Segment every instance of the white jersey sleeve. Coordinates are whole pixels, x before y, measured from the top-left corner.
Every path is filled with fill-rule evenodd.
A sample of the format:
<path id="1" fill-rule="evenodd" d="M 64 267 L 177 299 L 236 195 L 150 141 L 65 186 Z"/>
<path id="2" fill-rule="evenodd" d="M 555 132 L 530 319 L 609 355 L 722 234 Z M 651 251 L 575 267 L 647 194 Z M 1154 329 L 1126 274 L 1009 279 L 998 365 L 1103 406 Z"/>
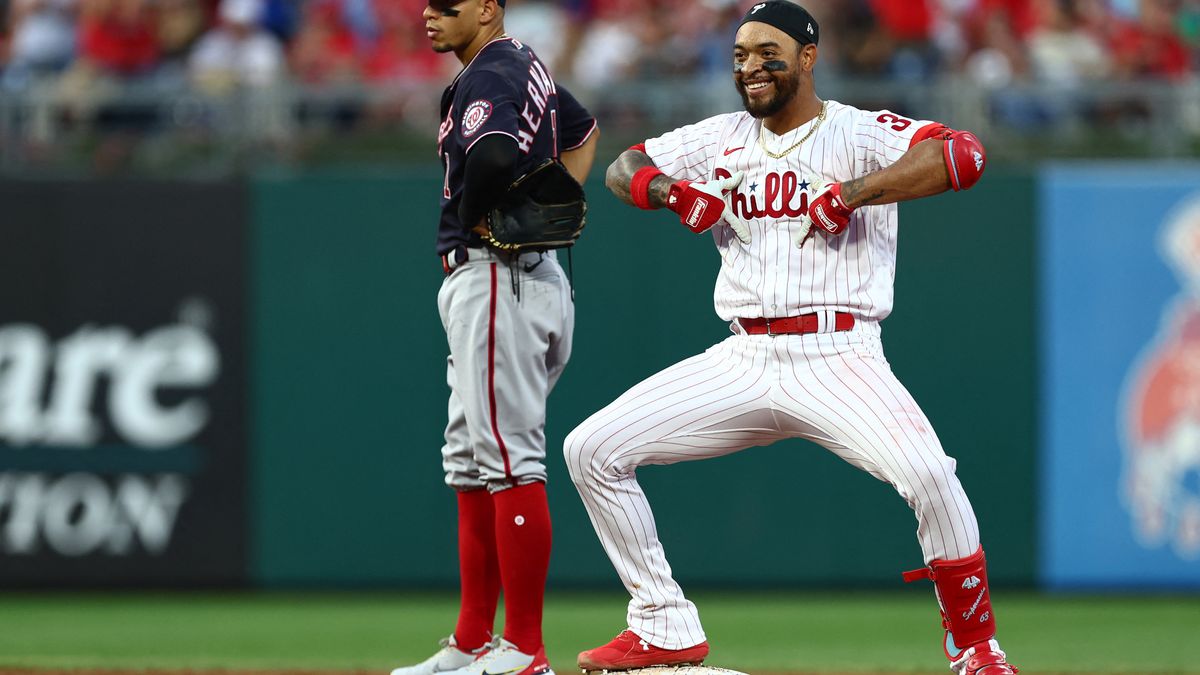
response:
<path id="1" fill-rule="evenodd" d="M 855 177 L 861 176 L 888 167 L 896 161 L 912 147 L 914 139 L 923 128 L 936 123 L 926 120 L 915 120 L 884 110 L 882 111 L 860 111 L 854 132 L 857 155 L 855 159 Z"/>
<path id="2" fill-rule="evenodd" d="M 674 130 L 657 137 L 645 141 L 646 153 L 652 160 L 657 168 L 672 178 L 695 181 L 710 179 L 717 159 L 720 140 L 727 121 L 738 113 L 718 115 Z"/>

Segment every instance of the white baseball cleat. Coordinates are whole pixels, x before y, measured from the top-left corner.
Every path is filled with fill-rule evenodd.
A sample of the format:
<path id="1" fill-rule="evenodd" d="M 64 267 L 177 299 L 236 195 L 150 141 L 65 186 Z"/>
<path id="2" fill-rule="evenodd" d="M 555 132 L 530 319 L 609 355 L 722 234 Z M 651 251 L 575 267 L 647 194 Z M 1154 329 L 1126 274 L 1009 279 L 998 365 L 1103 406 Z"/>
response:
<path id="1" fill-rule="evenodd" d="M 447 638 L 440 641 L 441 649 L 432 656 L 419 664 L 412 666 L 398 668 L 391 671 L 391 675 L 434 675 L 451 672 L 469 665 L 490 646 L 486 644 L 473 653 L 461 651 L 457 646 L 454 635 Z"/>
<path id="2" fill-rule="evenodd" d="M 1019 669 L 1007 662 L 1005 653 L 1000 649 L 997 641 L 993 639 L 976 645 L 962 652 L 957 659 L 950 664 L 951 671 L 957 675 L 1012 675 L 1018 673 Z"/>
<path id="3" fill-rule="evenodd" d="M 536 653 L 531 655 L 520 652 L 514 644 L 498 637 L 488 646 L 488 650 L 471 663 L 447 675 L 555 675 L 546 658 L 544 647 L 539 648 Z"/>
<path id="4" fill-rule="evenodd" d="M 631 668 L 627 670 L 584 670 L 584 673 L 604 673 L 608 675 L 747 675 L 739 670 L 731 670 L 727 668 L 717 668 L 712 665 L 649 665 L 645 668 Z"/>

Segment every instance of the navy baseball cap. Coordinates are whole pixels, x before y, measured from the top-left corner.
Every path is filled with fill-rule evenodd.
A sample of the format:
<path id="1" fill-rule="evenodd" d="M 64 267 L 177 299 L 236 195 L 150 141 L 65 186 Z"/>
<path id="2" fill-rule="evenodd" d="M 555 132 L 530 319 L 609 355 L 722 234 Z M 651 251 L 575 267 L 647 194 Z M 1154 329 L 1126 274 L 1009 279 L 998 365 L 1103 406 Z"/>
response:
<path id="1" fill-rule="evenodd" d="M 747 11 L 739 26 L 752 21 L 765 23 L 781 30 L 797 41 L 801 45 L 819 43 L 819 26 L 810 13 L 799 5 L 788 0 L 766 0 L 755 4 Z"/>

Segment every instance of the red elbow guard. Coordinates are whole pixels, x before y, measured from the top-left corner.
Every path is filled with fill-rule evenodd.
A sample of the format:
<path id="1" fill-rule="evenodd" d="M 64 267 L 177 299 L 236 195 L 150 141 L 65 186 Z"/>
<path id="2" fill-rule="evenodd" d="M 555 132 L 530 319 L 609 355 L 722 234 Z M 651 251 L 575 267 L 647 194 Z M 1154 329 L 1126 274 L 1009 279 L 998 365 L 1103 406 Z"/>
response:
<path id="1" fill-rule="evenodd" d="M 980 179 L 986 164 L 985 150 L 982 144 L 973 133 L 965 131 L 954 131 L 946 137 L 943 150 L 946 166 L 950 179 L 951 186 L 955 192 L 968 189 Z"/>

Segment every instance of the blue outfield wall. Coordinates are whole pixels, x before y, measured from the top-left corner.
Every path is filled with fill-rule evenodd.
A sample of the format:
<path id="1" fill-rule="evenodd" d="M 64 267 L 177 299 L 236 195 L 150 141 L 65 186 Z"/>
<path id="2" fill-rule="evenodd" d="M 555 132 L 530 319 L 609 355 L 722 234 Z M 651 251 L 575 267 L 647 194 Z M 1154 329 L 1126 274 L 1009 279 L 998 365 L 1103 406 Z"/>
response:
<path id="1" fill-rule="evenodd" d="M 1200 164 L 1061 165 L 1045 167 L 1039 180 L 1039 223 L 1041 395 L 1039 581 L 1049 588 L 1200 587 Z"/>

